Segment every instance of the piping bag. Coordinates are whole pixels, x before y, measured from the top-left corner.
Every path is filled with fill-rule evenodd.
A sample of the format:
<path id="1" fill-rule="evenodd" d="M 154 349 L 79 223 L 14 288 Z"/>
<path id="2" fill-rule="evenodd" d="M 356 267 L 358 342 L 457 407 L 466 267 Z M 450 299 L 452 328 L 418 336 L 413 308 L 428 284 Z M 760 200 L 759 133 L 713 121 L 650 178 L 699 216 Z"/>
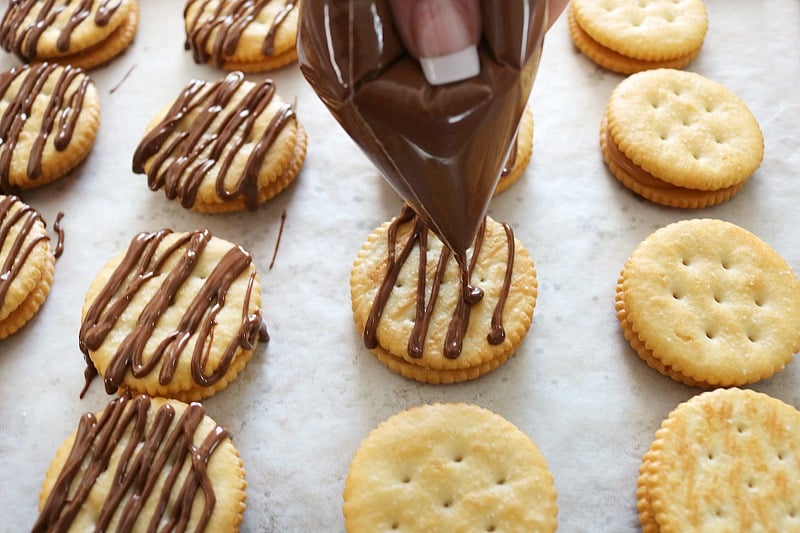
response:
<path id="1" fill-rule="evenodd" d="M 452 252 L 460 267 L 465 301 L 481 297 L 468 285 L 466 255 L 475 238 L 511 149 L 536 73 L 547 23 L 547 0 L 480 0 L 482 26 L 478 52 L 480 72 L 472 78 L 442 85 L 429 85 L 418 61 L 407 52 L 394 25 L 389 0 L 305 0 L 301 3 L 298 36 L 298 53 L 301 72 L 330 111 L 392 187 Z"/>

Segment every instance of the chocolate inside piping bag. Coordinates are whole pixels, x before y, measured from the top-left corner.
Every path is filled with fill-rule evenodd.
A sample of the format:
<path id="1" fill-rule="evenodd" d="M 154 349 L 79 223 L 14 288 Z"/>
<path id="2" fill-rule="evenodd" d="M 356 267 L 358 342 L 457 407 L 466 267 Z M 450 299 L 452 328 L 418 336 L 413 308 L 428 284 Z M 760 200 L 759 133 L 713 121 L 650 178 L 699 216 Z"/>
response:
<path id="1" fill-rule="evenodd" d="M 419 64 L 405 49 L 392 21 L 388 0 L 303 0 L 297 41 L 301 72 L 338 121 L 381 172 L 391 186 L 453 252 L 463 270 L 467 250 L 473 243 L 512 145 L 536 73 L 546 26 L 546 0 L 481 0 L 482 33 L 478 51 L 482 70 L 476 77 L 436 87 L 427 83 Z"/>

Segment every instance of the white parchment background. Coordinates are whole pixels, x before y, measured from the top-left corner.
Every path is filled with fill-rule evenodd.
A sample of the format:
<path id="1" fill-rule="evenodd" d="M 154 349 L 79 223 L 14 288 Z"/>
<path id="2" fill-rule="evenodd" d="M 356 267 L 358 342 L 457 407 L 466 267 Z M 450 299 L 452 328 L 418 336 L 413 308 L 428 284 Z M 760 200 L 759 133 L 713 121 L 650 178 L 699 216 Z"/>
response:
<path id="1" fill-rule="evenodd" d="M 131 156 L 150 117 L 194 78 L 215 80 L 224 74 L 210 66 L 196 66 L 183 47 L 182 3 L 141 0 L 141 24 L 131 50 L 92 73 L 102 97 L 102 125 L 90 159 L 68 178 L 22 196 L 50 222 L 63 210 L 66 241 L 48 301 L 32 323 L 0 344 L 0 531 L 26 531 L 36 519 L 39 488 L 54 452 L 76 425 L 81 412 L 100 410 L 109 400 L 98 380 L 80 401 L 84 364 L 78 346 L 81 307 L 87 287 L 102 265 L 142 230 L 210 228 L 214 234 L 245 246 L 256 257 L 264 291 L 264 312 L 272 338 L 231 386 L 204 402 L 210 415 L 231 430 L 248 472 L 249 496 L 243 530 L 251 532 L 342 531 L 341 494 L 349 462 L 362 439 L 381 421 L 409 406 L 436 401 L 475 402 L 504 416 L 531 437 L 546 457 L 558 490 L 560 531 L 633 531 L 639 528 L 634 495 L 639 461 L 663 418 L 679 403 L 698 393 L 649 369 L 622 338 L 614 313 L 614 291 L 618 272 L 634 247 L 656 228 L 680 219 L 711 216 L 739 224 L 771 244 L 800 273 L 800 88 L 800 3 L 796 0 L 707 0 L 710 27 L 700 56 L 687 68 L 726 85 L 746 102 L 764 129 L 766 148 L 763 165 L 738 195 L 723 205 L 695 211 L 664 208 L 635 197 L 607 172 L 598 148 L 598 128 L 609 93 L 623 77 L 598 68 L 572 46 L 563 16 L 549 33 L 531 102 L 536 122 L 533 161 L 522 179 L 492 202 L 489 214 L 512 225 L 536 262 L 540 287 L 532 329 L 513 360 L 476 381 L 453 386 L 431 386 L 409 381 L 387 370 L 364 349 L 351 317 L 348 280 L 352 261 L 371 230 L 397 213 L 401 203 L 317 99 L 294 65 L 273 74 L 283 98 L 297 101 L 298 114 L 309 133 L 308 157 L 297 183 L 258 211 L 216 216 L 193 213 L 147 188 L 146 178 L 131 172 Z M 800 369 L 795 362 L 774 377 L 752 387 L 800 406 Z M 288 214 L 274 269 L 269 269 L 283 209 Z M 3 52 L 0 67 L 7 68 L 19 62 Z"/>

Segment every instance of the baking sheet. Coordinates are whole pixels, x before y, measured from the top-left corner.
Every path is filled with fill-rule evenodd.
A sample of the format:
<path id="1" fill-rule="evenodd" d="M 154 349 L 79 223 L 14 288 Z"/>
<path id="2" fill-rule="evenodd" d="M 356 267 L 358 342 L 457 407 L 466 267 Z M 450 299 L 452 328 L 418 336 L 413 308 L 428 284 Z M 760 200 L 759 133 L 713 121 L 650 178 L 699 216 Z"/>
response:
<path id="1" fill-rule="evenodd" d="M 399 212 L 400 201 L 317 99 L 294 65 L 272 74 L 284 99 L 297 102 L 298 114 L 309 135 L 308 157 L 297 182 L 258 211 L 224 215 L 195 214 L 147 188 L 145 177 L 131 173 L 131 156 L 150 117 L 194 78 L 216 80 L 225 74 L 211 67 L 195 65 L 183 46 L 182 3 L 141 0 L 141 21 L 133 47 L 106 67 L 91 71 L 102 97 L 102 125 L 90 159 L 68 178 L 22 195 L 51 225 L 58 211 L 65 212 L 66 249 L 57 264 L 50 296 L 38 315 L 21 331 L 0 343 L 0 530 L 27 531 L 36 519 L 39 488 L 52 456 L 84 412 L 100 410 L 109 399 L 98 380 L 80 401 L 84 364 L 77 342 L 84 291 L 104 263 L 127 245 L 136 232 L 166 228 L 185 231 L 207 226 L 214 234 L 245 246 L 256 257 L 264 292 L 264 312 L 271 337 L 231 386 L 204 402 L 210 416 L 230 429 L 247 469 L 249 499 L 243 531 L 342 531 L 341 494 L 351 456 L 372 428 L 400 410 L 426 402 L 459 401 L 475 403 L 503 415 L 533 439 L 548 461 L 558 492 L 560 531 L 634 531 L 640 528 L 634 502 L 639 461 L 664 416 L 679 403 L 698 393 L 647 368 L 622 337 L 614 313 L 614 285 L 623 262 L 643 238 L 662 225 L 685 218 L 712 217 L 734 222 L 762 237 L 800 272 L 800 130 L 800 4 L 795 0 L 707 0 L 710 27 L 700 56 L 688 68 L 726 85 L 746 102 L 763 128 L 766 146 L 763 165 L 738 195 L 724 205 L 693 211 L 664 208 L 635 197 L 606 171 L 598 148 L 598 127 L 609 93 L 623 77 L 598 68 L 572 46 L 563 15 L 548 35 L 531 102 L 535 117 L 534 158 L 524 177 L 491 203 L 490 215 L 512 225 L 536 262 L 540 287 L 532 328 L 516 356 L 495 371 L 473 382 L 447 386 L 420 385 L 390 372 L 364 348 L 350 312 L 348 276 L 355 255 L 373 229 Z M 800 406 L 800 367 L 795 361 L 776 376 L 751 387 Z M 284 210 L 287 218 L 273 268 L 269 269 Z M 19 62 L 3 52 L 0 65 L 4 70 Z"/>

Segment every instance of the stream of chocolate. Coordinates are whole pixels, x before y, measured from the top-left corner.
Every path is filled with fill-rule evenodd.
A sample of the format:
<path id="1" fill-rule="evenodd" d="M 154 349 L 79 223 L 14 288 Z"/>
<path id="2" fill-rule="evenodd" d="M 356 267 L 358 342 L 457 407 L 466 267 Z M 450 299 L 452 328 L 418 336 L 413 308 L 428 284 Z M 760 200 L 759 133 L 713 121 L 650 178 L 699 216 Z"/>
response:
<path id="1" fill-rule="evenodd" d="M 27 121 L 34 113 L 34 104 L 51 75 L 58 72 L 58 77 L 50 95 L 42 119 L 42 123 L 30 149 L 27 170 L 27 179 L 34 180 L 41 176 L 42 156 L 48 139 L 53 135 L 55 148 L 62 152 L 70 143 L 83 107 L 84 98 L 91 81 L 82 70 L 74 67 L 55 64 L 42 63 L 33 66 L 25 65 L 0 74 L 0 98 L 4 98 L 15 80 L 21 78 L 20 86 L 12 97 L 0 120 L 0 191 L 6 193 L 13 192 L 14 188 L 10 182 L 10 170 L 13 156 Z M 76 86 L 70 91 L 75 79 L 79 80 Z"/>
<path id="2" fill-rule="evenodd" d="M 64 216 L 64 212 L 59 212 L 56 217 L 54 223 L 53 228 L 57 235 L 57 241 L 54 252 L 54 256 L 58 258 L 62 255 L 64 247 L 65 234 L 61 222 Z"/>
<path id="3" fill-rule="evenodd" d="M 271 271 L 274 266 L 278 251 L 281 241 L 283 233 L 287 213 L 285 209 L 281 212 L 280 224 L 279 229 L 274 248 L 271 261 L 268 267 Z"/>
<path id="4" fill-rule="evenodd" d="M 25 243 L 35 223 L 39 221 L 44 224 L 42 217 L 36 210 L 21 201 L 18 197 L 12 195 L 0 198 L 0 249 L 7 249 L 8 251 L 5 261 L 0 265 L 0 308 L 2 308 L 11 285 L 19 274 L 23 266 L 37 244 L 41 241 L 49 239 L 44 234 Z M 13 226 L 19 228 L 13 240 L 8 244 Z"/>
<path id="5" fill-rule="evenodd" d="M 168 198 L 178 198 L 183 206 L 189 208 L 194 204 L 198 190 L 205 176 L 217 165 L 216 192 L 224 201 L 244 197 L 247 209 L 257 210 L 259 193 L 258 175 L 270 148 L 281 131 L 295 115 L 292 105 L 283 104 L 264 130 L 254 132 L 257 140 L 245 165 L 244 172 L 232 190 L 226 190 L 225 181 L 235 156 L 251 138 L 255 123 L 265 111 L 275 95 L 275 83 L 270 79 L 255 84 L 234 104 L 234 96 L 246 81 L 242 72 L 235 72 L 214 83 L 195 80 L 184 89 L 159 124 L 147 133 L 137 148 L 133 158 L 133 172 L 145 174 L 145 164 L 153 158 L 147 172 L 149 188 L 157 190 L 163 187 Z M 185 118 L 197 110 L 197 114 L 188 130 L 178 129 Z M 218 133 L 211 135 L 208 130 L 220 114 L 223 118 Z"/>
<path id="6" fill-rule="evenodd" d="M 127 392 L 108 404 L 99 417 L 90 412 L 81 417 L 71 449 L 32 529 L 33 533 L 67 531 L 87 500 L 99 477 L 111 468 L 113 457 L 119 457 L 113 477 L 95 525 L 95 531 L 106 531 L 115 515 L 119 517 L 116 531 L 131 531 L 149 497 L 157 498 L 147 531 L 186 531 L 196 499 L 201 502 L 202 511 L 195 530 L 202 531 L 207 525 L 216 505 L 216 497 L 206 469 L 210 459 L 219 446 L 230 435 L 224 427 L 216 426 L 205 436 L 200 436 L 201 445 L 195 444 L 196 435 L 206 413 L 200 403 L 190 403 L 177 421 L 175 408 L 167 402 L 151 414 L 152 422 L 147 424 L 152 400 L 143 395 L 133 397 Z M 153 493 L 160 479 L 164 481 L 159 493 Z"/>
<path id="7" fill-rule="evenodd" d="M 192 50 L 194 60 L 198 63 L 206 63 L 212 60 L 215 66 L 222 68 L 226 60 L 234 55 L 242 34 L 249 25 L 255 21 L 258 15 L 267 5 L 276 0 L 237 0 L 226 2 L 218 2 L 214 0 L 187 0 L 183 16 L 187 21 L 187 36 L 184 45 L 187 50 Z M 296 0 L 283 0 L 284 4 L 274 18 L 269 29 L 265 35 L 262 45 L 262 55 L 271 57 L 274 52 L 274 41 L 276 32 L 297 5 Z M 196 16 L 189 22 L 188 15 L 191 8 L 198 3 L 200 4 L 196 11 Z M 208 4 L 217 3 L 216 7 L 211 15 L 205 14 Z M 208 51 L 208 41 L 214 34 L 214 46 Z"/>
<path id="8" fill-rule="evenodd" d="M 378 289 L 365 325 L 363 336 L 365 346 L 371 350 L 378 346 L 377 331 L 384 309 L 402 268 L 408 259 L 415 245 L 419 248 L 418 276 L 414 327 L 408 341 L 408 356 L 421 359 L 430 322 L 451 253 L 447 247 L 443 246 L 431 284 L 430 295 L 426 304 L 427 241 L 429 229 L 421 218 L 408 206 L 404 206 L 402 212 L 390 225 L 387 231 L 387 267 L 386 274 Z M 448 359 L 458 358 L 462 350 L 463 340 L 469 323 L 471 306 L 482 299 L 483 291 L 472 286 L 470 293 L 480 295 L 473 299 L 458 298 L 445 340 L 443 352 Z M 502 314 L 511 285 L 514 261 L 515 246 L 513 230 L 508 224 L 503 224 L 508 244 L 508 255 L 503 285 L 493 313 L 491 328 L 486 340 L 493 345 L 500 344 L 506 339 L 502 321 Z M 467 286 L 481 250 L 486 228 L 485 217 L 472 248 L 472 255 L 467 266 L 466 282 Z M 407 239 L 398 252 L 398 232 L 405 224 L 411 224 L 412 228 Z"/>
<path id="9" fill-rule="evenodd" d="M 76 27 L 88 18 L 97 3 L 94 19 L 95 25 L 102 27 L 107 25 L 113 15 L 125 1 L 123 0 L 102 0 L 98 3 L 94 0 L 68 0 L 64 1 L 46 0 L 12 0 L 0 24 L 0 44 L 6 51 L 15 53 L 22 61 L 27 62 L 37 57 L 37 49 L 41 36 L 53 27 L 55 21 L 64 11 L 71 8 L 72 10 L 66 23 L 59 29 L 56 44 L 58 50 L 63 53 L 69 50 L 71 37 Z M 39 9 L 26 26 L 24 22 L 35 8 Z"/>
<path id="10" fill-rule="evenodd" d="M 80 330 L 79 340 L 87 365 L 83 395 L 97 372 L 88 353 L 99 348 L 135 295 L 147 281 L 159 276 L 163 279 L 157 291 L 139 314 L 136 325 L 120 343 L 104 374 L 105 389 L 110 394 L 116 392 L 128 371 L 136 378 L 147 375 L 160 364 L 159 383 L 166 384 L 172 380 L 181 354 L 191 338 L 196 336 L 195 345 L 191 358 L 192 379 L 200 386 L 211 386 L 226 374 L 238 349 L 252 350 L 258 340 L 267 341 L 269 336 L 260 311 L 248 312 L 255 272 L 250 273 L 240 328 L 236 335 L 226 347 L 215 370 L 207 374 L 205 367 L 213 339 L 217 315 L 223 307 L 229 287 L 251 264 L 252 256 L 240 247 L 233 247 L 226 253 L 204 280 L 174 331 L 166 336 L 154 349 L 147 361 L 144 356 L 145 346 L 159 323 L 159 318 L 171 303 L 186 279 L 192 274 L 211 237 L 209 230 L 198 230 L 181 236 L 168 246 L 160 246 L 171 230 L 164 230 L 153 233 L 140 233 L 134 237 L 125 255 L 87 311 Z M 162 272 L 163 266 L 173 258 L 177 259 L 170 272 Z"/>

